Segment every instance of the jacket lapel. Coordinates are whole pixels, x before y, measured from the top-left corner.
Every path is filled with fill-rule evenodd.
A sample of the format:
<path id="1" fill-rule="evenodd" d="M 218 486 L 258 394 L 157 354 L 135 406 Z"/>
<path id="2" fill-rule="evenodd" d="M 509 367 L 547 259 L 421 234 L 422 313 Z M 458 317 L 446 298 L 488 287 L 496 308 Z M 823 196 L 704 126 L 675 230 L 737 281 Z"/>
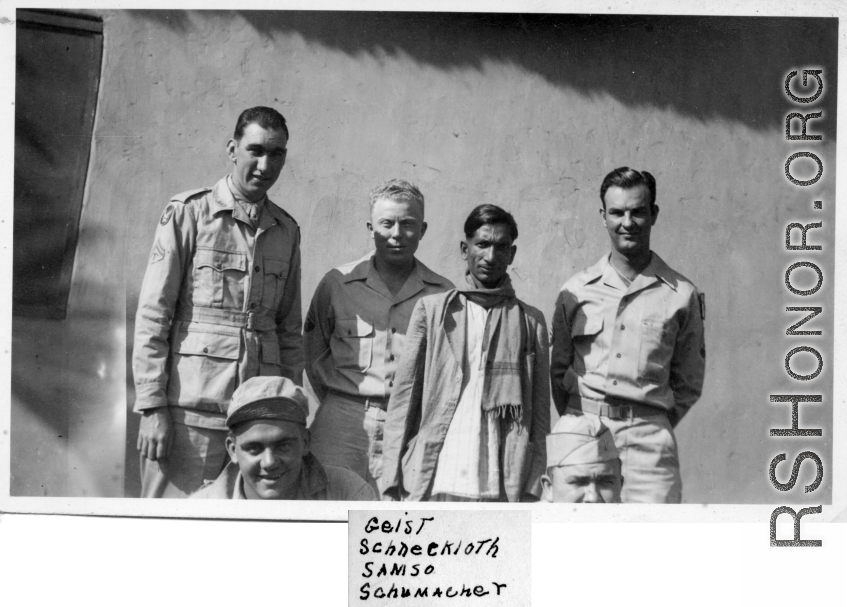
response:
<path id="1" fill-rule="evenodd" d="M 457 291 L 445 307 L 445 316 L 442 325 L 443 337 L 450 345 L 457 367 L 461 370 L 463 365 L 466 335 L 466 313 L 464 300 Z"/>

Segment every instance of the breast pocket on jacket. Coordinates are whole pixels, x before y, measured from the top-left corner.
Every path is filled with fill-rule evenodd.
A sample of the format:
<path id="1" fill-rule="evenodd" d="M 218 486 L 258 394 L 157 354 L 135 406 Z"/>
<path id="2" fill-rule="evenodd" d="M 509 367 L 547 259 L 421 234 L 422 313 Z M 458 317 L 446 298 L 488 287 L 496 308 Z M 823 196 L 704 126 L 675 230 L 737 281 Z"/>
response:
<path id="1" fill-rule="evenodd" d="M 372 322 L 362 318 L 354 318 L 352 319 L 336 319 L 333 344 L 333 357 L 338 368 L 352 370 L 365 371 L 369 369 L 372 363 L 373 347 L 375 332 Z"/>
<path id="2" fill-rule="evenodd" d="M 678 327 L 675 321 L 662 318 L 647 318 L 642 321 L 641 326 L 639 362 L 639 376 L 642 383 L 651 383 L 662 384 L 668 381 L 670 368 Z"/>
<path id="3" fill-rule="evenodd" d="M 604 320 L 603 315 L 593 315 L 577 314 L 573 322 L 571 332 L 575 353 L 573 367 L 576 372 L 591 372 L 597 368 L 601 360 L 601 354 L 595 346 L 595 342 L 603 330 Z"/>
<path id="4" fill-rule="evenodd" d="M 194 305 L 215 308 L 242 309 L 244 301 L 244 285 L 246 274 L 246 254 L 238 251 L 202 248 L 198 248 L 195 254 L 194 298 Z"/>
<path id="5" fill-rule="evenodd" d="M 263 261 L 263 286 L 262 305 L 267 308 L 273 310 L 277 309 L 281 300 L 282 300 L 289 272 L 289 263 L 280 259 L 269 258 L 265 257 Z"/>

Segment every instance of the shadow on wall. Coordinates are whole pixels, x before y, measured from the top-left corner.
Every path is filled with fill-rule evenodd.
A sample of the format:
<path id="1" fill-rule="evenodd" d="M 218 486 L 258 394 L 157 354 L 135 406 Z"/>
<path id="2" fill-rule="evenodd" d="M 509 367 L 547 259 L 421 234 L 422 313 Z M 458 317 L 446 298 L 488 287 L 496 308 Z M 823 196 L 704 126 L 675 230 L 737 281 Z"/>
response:
<path id="1" fill-rule="evenodd" d="M 779 129 L 789 102 L 775 87 L 790 70 L 837 64 L 837 19 L 803 18 L 752 18 L 648 16 L 614 16 L 349 12 L 334 20 L 329 12 L 280 11 L 188 12 L 166 11 L 136 11 L 137 17 L 181 31 L 190 32 L 196 19 L 230 19 L 236 14 L 269 39 L 278 34 L 299 34 L 307 40 L 353 56 L 368 55 L 377 59 L 402 55 L 438 69 L 483 69 L 488 61 L 510 63 L 540 76 L 555 86 L 575 90 L 586 95 L 608 94 L 629 107 L 655 107 L 702 120 L 723 119 L 761 130 Z M 829 140 L 835 136 L 835 116 L 822 120 L 815 130 Z M 835 72 L 827 74 L 828 94 L 835 94 Z M 798 95 L 813 89 L 794 88 Z"/>
<path id="2" fill-rule="evenodd" d="M 117 496 L 122 484 L 125 430 L 122 380 L 125 372 L 123 361 L 114 356 L 116 346 L 124 342 L 123 331 L 115 331 L 116 321 L 101 311 L 75 309 L 68 321 L 17 316 L 12 317 L 11 441 L 10 494 L 16 496 Z M 95 301 L 107 301 L 109 288 L 101 285 L 87 285 L 88 295 Z"/>

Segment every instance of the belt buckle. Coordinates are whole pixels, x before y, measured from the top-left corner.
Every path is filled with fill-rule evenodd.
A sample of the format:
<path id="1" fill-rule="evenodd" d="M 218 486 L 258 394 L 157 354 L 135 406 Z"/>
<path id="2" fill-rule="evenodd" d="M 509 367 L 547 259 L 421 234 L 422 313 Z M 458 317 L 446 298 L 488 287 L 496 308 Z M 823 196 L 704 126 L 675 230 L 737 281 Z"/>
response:
<path id="1" fill-rule="evenodd" d="M 251 311 L 247 313 L 247 320 L 246 329 L 250 331 L 254 331 L 254 323 L 255 313 Z"/>
<path id="2" fill-rule="evenodd" d="M 609 414 L 608 417 L 613 420 L 622 420 L 621 413 L 621 406 L 617 405 L 609 404 L 608 407 Z"/>

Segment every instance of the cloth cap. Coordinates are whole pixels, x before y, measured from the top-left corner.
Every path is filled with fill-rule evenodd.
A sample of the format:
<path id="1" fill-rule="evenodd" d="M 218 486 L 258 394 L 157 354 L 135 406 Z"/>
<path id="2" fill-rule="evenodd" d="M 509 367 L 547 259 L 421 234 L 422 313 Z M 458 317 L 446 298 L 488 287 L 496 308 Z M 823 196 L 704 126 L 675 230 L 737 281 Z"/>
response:
<path id="1" fill-rule="evenodd" d="M 547 467 L 597 463 L 615 460 L 619 458 L 619 453 L 616 447 L 610 430 L 594 415 L 565 415 L 558 420 L 551 434 L 546 436 L 547 456 Z"/>
<path id="2" fill-rule="evenodd" d="M 309 410 L 308 399 L 303 389 L 288 378 L 271 376 L 261 376 L 249 379 L 239 386 L 234 392 L 227 411 L 226 425 L 230 428 L 243 422 L 263 419 L 295 422 L 305 426 Z"/>

